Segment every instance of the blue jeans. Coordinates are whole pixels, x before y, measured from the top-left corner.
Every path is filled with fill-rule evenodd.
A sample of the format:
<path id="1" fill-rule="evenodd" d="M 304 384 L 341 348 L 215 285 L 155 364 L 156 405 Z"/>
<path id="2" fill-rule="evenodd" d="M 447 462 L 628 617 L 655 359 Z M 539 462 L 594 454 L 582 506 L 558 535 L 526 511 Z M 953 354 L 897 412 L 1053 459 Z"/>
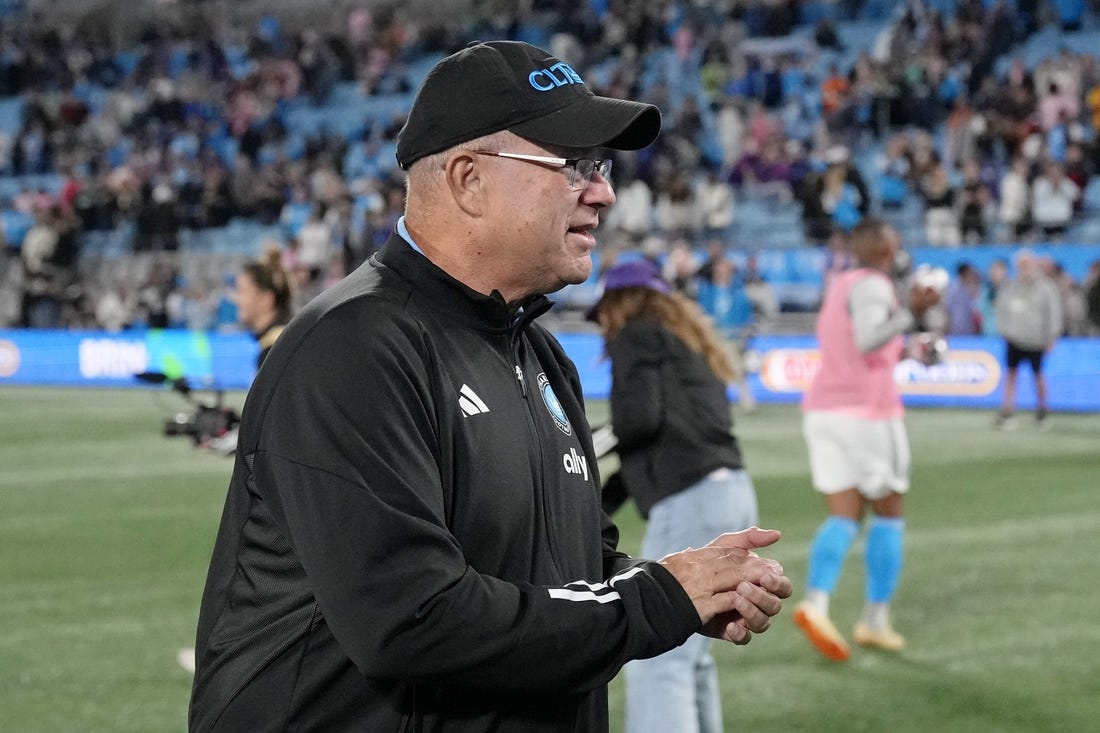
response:
<path id="1" fill-rule="evenodd" d="M 710 653 L 711 639 L 695 633 L 681 646 L 655 658 L 632 661 L 624 667 L 626 690 L 626 729 L 628 733 L 722 733 L 722 707 L 715 662 Z M 741 530 L 758 523 L 758 505 L 751 479 L 745 470 L 720 469 L 688 488 L 658 502 L 651 508 L 640 557 L 655 560 L 689 547 L 701 548 L 722 533 Z"/>

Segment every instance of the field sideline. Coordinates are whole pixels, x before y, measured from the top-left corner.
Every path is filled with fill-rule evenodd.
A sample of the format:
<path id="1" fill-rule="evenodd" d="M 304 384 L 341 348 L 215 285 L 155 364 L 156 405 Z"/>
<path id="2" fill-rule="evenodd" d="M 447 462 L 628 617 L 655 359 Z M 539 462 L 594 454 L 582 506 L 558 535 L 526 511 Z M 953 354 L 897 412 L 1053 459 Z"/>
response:
<path id="1" fill-rule="evenodd" d="M 790 621 L 791 602 L 769 632 L 745 647 L 722 646 L 718 651 L 729 731 L 967 731 L 1014 732 L 1094 730 L 1100 708 L 1100 415 L 1054 415 L 1050 432 L 1040 434 L 1026 421 L 1016 433 L 994 432 L 987 411 L 911 410 L 908 420 L 914 455 L 914 489 L 908 504 L 908 561 L 895 611 L 896 626 L 910 639 L 910 650 L 895 656 L 856 649 L 848 665 L 835 665 L 817 657 Z M 184 730 L 190 678 L 175 662 L 176 649 L 193 641 L 198 599 L 230 469 L 230 460 L 195 452 L 186 439 L 162 437 L 162 421 L 185 406 L 166 392 L 3 387 L 0 391 L 0 724 L 0 731 L 139 733 Z M 736 413 L 737 426 L 759 495 L 764 525 L 784 530 L 784 538 L 773 550 L 801 591 L 807 544 L 821 517 L 821 502 L 810 490 L 797 408 L 765 405 L 755 414 Z M 838 627 L 849 630 L 862 603 L 862 543 L 857 543 L 833 605 Z M 629 504 L 618 516 L 628 551 L 639 544 L 642 524 Z M 612 685 L 612 730 L 621 732 L 622 690 L 618 679 Z M 606 419 L 606 404 L 589 405 L 595 423 Z"/>

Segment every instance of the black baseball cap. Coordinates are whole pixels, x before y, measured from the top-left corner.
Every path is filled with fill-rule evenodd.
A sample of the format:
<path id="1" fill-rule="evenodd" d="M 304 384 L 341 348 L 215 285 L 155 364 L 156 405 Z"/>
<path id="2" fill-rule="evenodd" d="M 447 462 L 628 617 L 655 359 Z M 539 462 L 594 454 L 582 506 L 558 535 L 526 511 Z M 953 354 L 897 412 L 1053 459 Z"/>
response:
<path id="1" fill-rule="evenodd" d="M 621 150 L 635 150 L 651 145 L 661 130 L 661 113 L 655 105 L 594 95 L 571 65 L 530 44 L 516 41 L 477 42 L 439 61 L 424 80 L 398 138 L 396 157 L 403 170 L 419 159 L 473 139 L 507 129 L 534 142 L 570 148 L 604 147 Z"/>

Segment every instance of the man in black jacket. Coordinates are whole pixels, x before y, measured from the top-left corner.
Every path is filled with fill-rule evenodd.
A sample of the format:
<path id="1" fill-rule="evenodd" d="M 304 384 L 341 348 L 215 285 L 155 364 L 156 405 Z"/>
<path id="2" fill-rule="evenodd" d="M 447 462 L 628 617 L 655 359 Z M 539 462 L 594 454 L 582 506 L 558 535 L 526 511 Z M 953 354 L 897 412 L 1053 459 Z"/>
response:
<path id="1" fill-rule="evenodd" d="M 600 508 L 599 479 L 576 370 L 552 335 L 533 321 L 551 305 L 543 294 L 588 277 L 600 212 L 614 201 L 608 160 L 595 158 L 597 148 L 634 149 L 649 145 L 659 132 L 660 114 L 650 105 L 593 96 L 572 67 L 525 43 L 496 42 L 474 45 L 439 62 L 424 82 L 398 141 L 397 160 L 408 173 L 406 214 L 383 249 L 349 277 L 311 302 L 287 327 L 257 375 L 246 401 L 236 462 L 200 611 L 190 722 L 191 731 L 606 731 L 606 684 L 627 660 L 662 654 L 697 631 L 740 644 L 766 629 L 792 588 L 779 565 L 752 552 L 777 540 L 778 532 L 753 529 L 653 562 L 635 561 L 616 550 L 617 530 Z"/>

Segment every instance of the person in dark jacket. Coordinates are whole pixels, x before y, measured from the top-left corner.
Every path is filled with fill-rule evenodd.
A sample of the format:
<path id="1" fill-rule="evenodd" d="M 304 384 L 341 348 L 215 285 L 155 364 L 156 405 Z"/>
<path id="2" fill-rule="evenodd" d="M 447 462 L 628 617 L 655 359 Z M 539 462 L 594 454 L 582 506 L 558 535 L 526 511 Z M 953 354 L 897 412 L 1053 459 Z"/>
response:
<path id="1" fill-rule="evenodd" d="M 669 288 L 651 262 L 639 261 L 621 264 L 607 271 L 604 291 L 592 314 L 601 327 L 612 366 L 611 421 L 621 465 L 604 488 L 604 509 L 611 515 L 629 493 L 648 522 L 641 553 L 647 557 L 660 557 L 686 546 L 702 546 L 718 533 L 748 528 L 758 523 L 757 498 L 734 435 L 727 386 L 737 376 L 726 345 L 695 302 Z M 625 665 L 627 733 L 662 733 L 673 730 L 718 733 L 724 730 L 718 676 L 710 639 L 697 635 L 669 653 Z"/>
<path id="2" fill-rule="evenodd" d="M 292 295 L 288 275 L 281 266 L 280 251 L 277 247 L 271 247 L 262 258 L 245 263 L 236 279 L 234 300 L 238 310 L 238 321 L 252 333 L 260 348 L 257 358 L 257 367 L 261 366 L 270 350 L 290 319 Z"/>
<path id="3" fill-rule="evenodd" d="M 246 399 L 234 469 L 200 608 L 189 722 L 190 731 L 596 732 L 608 730 L 607 684 L 627 661 L 663 654 L 699 632 L 739 644 L 766 630 L 792 588 L 780 565 L 753 551 L 779 540 L 779 532 L 758 529 L 722 534 L 702 548 L 679 551 L 656 561 L 635 560 L 617 550 L 617 529 L 600 507 L 599 476 L 577 371 L 555 338 L 535 320 L 552 305 L 545 294 L 588 278 L 600 214 L 614 202 L 609 163 L 599 150 L 645 148 L 660 132 L 660 112 L 651 105 L 593 96 L 573 67 L 526 43 L 498 41 L 473 45 L 442 60 L 427 75 L 397 141 L 397 162 L 407 173 L 406 210 L 387 243 L 361 267 L 308 303 L 291 321 L 260 368 Z"/>
<path id="4" fill-rule="evenodd" d="M 259 348 L 256 360 L 257 369 L 263 364 L 276 340 L 282 333 L 291 316 L 292 302 L 292 292 L 288 274 L 281 266 L 281 251 L 278 246 L 272 246 L 259 258 L 246 262 L 236 277 L 233 299 L 237 309 L 238 321 L 252 334 Z M 237 449 L 239 435 L 239 425 L 234 425 L 223 434 L 212 439 L 207 447 L 215 452 L 230 455 Z M 181 666 L 194 671 L 194 652 L 184 650 L 179 658 Z"/>

